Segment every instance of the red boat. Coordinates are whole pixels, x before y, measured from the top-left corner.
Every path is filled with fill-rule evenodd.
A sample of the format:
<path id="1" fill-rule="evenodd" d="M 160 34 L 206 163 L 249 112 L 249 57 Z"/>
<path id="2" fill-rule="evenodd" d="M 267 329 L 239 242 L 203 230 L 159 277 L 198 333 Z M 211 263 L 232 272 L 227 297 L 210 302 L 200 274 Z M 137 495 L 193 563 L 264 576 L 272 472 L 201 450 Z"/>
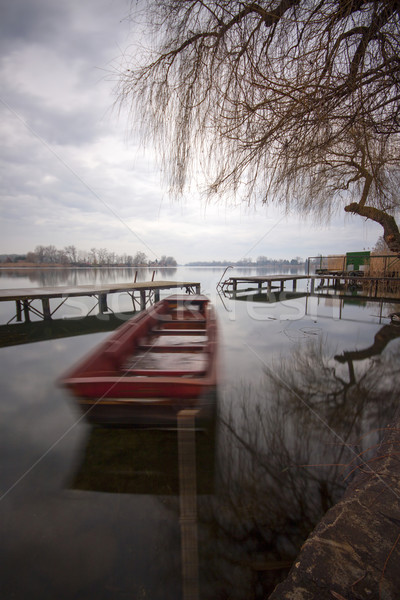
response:
<path id="1" fill-rule="evenodd" d="M 146 421 L 149 416 L 155 421 L 175 416 L 179 410 L 190 408 L 202 409 L 209 404 L 209 393 L 216 387 L 217 373 L 216 358 L 217 328 L 214 310 L 208 298 L 202 295 L 173 295 L 155 304 L 150 308 L 131 319 L 115 331 L 113 335 L 61 379 L 61 383 L 73 393 L 89 422 L 105 424 L 125 424 Z"/>

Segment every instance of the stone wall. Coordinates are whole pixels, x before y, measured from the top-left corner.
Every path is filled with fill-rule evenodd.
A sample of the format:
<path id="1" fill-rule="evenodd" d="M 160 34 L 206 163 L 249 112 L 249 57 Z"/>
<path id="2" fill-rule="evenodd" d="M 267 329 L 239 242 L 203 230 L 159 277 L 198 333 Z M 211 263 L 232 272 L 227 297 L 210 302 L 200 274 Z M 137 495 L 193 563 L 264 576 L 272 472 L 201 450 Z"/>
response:
<path id="1" fill-rule="evenodd" d="M 269 596 L 269 600 L 399 600 L 400 596 L 400 412 L 396 421 L 387 427 L 375 456 L 367 463 L 359 466 L 359 471 L 340 502 L 330 509 L 306 541 L 286 580 Z"/>

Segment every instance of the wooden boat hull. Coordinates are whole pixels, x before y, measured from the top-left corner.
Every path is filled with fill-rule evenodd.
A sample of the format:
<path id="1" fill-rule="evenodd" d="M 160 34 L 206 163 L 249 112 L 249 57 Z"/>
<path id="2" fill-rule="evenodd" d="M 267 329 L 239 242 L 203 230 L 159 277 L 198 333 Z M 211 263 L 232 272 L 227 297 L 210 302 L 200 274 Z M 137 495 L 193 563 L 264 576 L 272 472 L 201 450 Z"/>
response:
<path id="1" fill-rule="evenodd" d="M 192 296 L 174 295 L 161 301 L 121 326 L 118 330 L 61 379 L 61 384 L 69 389 L 76 398 L 81 409 L 90 422 L 105 424 L 124 424 L 145 419 L 146 415 L 157 421 L 175 419 L 178 411 L 189 407 L 208 412 L 210 404 L 207 394 L 216 386 L 217 374 L 216 356 L 217 350 L 217 331 L 214 311 L 208 299 L 200 295 Z"/>
<path id="2" fill-rule="evenodd" d="M 196 400 L 185 400 L 174 402 L 152 400 L 152 401 L 140 399 L 135 403 L 129 400 L 118 399 L 96 402 L 83 397 L 77 398 L 79 407 L 85 418 L 89 423 L 106 426 L 123 426 L 166 427 L 175 426 L 179 412 L 188 408 L 196 409 L 196 426 L 200 428 L 208 428 L 208 422 L 215 420 L 217 407 L 215 391 L 202 393 Z"/>

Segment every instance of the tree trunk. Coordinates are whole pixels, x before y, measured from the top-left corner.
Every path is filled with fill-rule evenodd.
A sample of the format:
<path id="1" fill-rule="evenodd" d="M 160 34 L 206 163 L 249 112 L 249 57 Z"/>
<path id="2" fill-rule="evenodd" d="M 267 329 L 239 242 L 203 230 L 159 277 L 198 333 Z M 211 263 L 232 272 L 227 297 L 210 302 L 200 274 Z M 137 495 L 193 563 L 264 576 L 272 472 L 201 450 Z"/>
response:
<path id="1" fill-rule="evenodd" d="M 384 211 L 370 206 L 364 206 L 359 203 L 354 202 L 345 207 L 344 211 L 363 216 L 380 224 L 384 230 L 384 238 L 390 250 L 396 253 L 400 256 L 400 233 L 395 218 Z"/>

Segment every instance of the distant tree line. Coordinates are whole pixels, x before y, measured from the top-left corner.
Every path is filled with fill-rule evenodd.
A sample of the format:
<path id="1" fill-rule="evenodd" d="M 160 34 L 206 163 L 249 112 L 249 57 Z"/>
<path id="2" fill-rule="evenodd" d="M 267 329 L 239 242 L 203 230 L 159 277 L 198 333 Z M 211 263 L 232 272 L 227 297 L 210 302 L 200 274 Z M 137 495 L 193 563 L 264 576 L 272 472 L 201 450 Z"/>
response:
<path id="1" fill-rule="evenodd" d="M 259 256 L 254 262 L 252 258 L 244 259 L 235 262 L 226 260 L 220 261 L 199 261 L 187 263 L 187 266 L 235 266 L 239 267 L 262 266 L 303 266 L 305 261 L 302 257 L 297 257 L 290 260 L 286 259 L 274 259 L 263 256 Z"/>
<path id="2" fill-rule="evenodd" d="M 5 255 L 0 256 L 0 262 L 13 262 L 11 263 L 24 262 L 38 264 L 74 266 L 122 266 L 145 267 L 152 266 L 169 267 L 176 266 L 177 262 L 173 257 L 164 255 L 159 259 L 152 261 L 148 259 L 145 253 L 138 251 L 134 256 L 126 253 L 120 254 L 110 251 L 105 248 L 92 248 L 88 251 L 78 249 L 73 245 L 67 246 L 62 249 L 58 249 L 53 245 L 44 246 L 39 244 L 34 251 L 30 251 L 25 255 Z"/>

